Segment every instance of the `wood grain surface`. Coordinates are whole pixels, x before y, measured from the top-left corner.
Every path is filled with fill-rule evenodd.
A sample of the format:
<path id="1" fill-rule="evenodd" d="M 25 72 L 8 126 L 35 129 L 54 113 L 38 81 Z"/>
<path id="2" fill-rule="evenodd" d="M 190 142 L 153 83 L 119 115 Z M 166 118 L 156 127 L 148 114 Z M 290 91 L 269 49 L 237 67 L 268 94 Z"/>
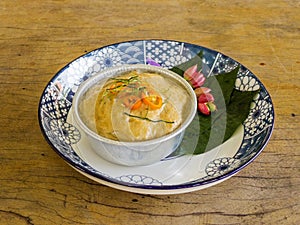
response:
<path id="1" fill-rule="evenodd" d="M 42 1 L 20 0 L 0 0 L 0 7 L 0 139 L 0 224 L 35 224 L 124 224 L 128 225 L 143 224 L 205 224 L 209 225 L 224 224 L 300 224 L 300 154 L 300 2 L 296 0 L 235 0 L 231 1 L 215 0 L 145 0 L 141 1 L 131 0 L 120 1 L 102 0 L 46 0 Z M 123 41 L 155 38 L 182 41 L 204 46 L 221 52 L 235 59 L 250 69 L 264 83 L 271 95 L 275 106 L 275 128 L 271 140 L 260 156 L 251 164 L 227 181 L 210 188 L 186 194 L 160 196 L 135 194 L 117 190 L 97 183 L 81 175 L 66 164 L 51 148 L 44 139 L 40 131 L 37 115 L 39 99 L 44 88 L 55 73 L 74 58 L 99 47 Z"/>

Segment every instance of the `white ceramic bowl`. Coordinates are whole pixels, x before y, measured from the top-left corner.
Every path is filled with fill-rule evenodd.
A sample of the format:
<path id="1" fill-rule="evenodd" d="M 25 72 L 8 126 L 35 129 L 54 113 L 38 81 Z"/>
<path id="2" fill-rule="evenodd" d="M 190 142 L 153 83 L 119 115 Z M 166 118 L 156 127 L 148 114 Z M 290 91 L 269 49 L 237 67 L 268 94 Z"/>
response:
<path id="1" fill-rule="evenodd" d="M 81 132 L 81 135 L 86 135 L 88 141 L 92 148 L 98 155 L 107 160 L 114 163 L 129 166 L 148 165 L 159 161 L 173 152 L 180 144 L 184 135 L 184 132 L 188 125 L 192 122 L 197 110 L 197 99 L 191 86 L 182 77 L 171 71 L 160 67 L 138 64 L 134 65 L 127 65 L 115 67 L 103 71 L 93 76 L 81 84 L 76 93 L 73 100 L 73 117 L 75 124 Z M 181 87 L 185 89 L 189 96 L 190 102 L 189 107 L 185 109 L 185 117 L 179 127 L 172 132 L 164 136 L 154 139 L 144 141 L 130 142 L 125 142 L 113 140 L 100 136 L 95 132 L 88 128 L 80 116 L 79 109 L 79 105 L 83 95 L 84 95 L 89 88 L 98 83 L 109 78 L 117 76 L 125 72 L 133 71 L 131 70 L 137 70 L 143 72 L 154 72 L 167 77 L 178 83 Z"/>

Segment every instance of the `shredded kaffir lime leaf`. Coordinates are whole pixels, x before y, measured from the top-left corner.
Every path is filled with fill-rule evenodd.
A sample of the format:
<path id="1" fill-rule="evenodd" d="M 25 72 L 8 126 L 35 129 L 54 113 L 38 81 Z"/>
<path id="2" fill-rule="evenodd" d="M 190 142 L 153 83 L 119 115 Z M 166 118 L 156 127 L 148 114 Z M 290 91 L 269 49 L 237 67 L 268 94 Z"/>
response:
<path id="1" fill-rule="evenodd" d="M 130 117 L 139 119 L 144 120 L 151 122 L 156 122 L 154 123 L 161 122 L 168 123 L 172 124 L 176 122 L 172 121 L 168 121 L 159 119 L 161 120 L 154 120 L 147 117 L 142 117 L 131 114 L 124 112 L 124 114 Z"/>

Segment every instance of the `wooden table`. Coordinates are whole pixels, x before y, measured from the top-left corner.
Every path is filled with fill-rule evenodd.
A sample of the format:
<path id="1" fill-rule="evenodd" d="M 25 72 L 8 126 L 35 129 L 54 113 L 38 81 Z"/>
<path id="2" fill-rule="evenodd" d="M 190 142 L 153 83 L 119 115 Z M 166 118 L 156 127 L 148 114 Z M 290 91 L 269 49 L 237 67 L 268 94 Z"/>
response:
<path id="1" fill-rule="evenodd" d="M 181 224 L 300 224 L 300 180 L 299 176 L 300 120 L 300 4 L 299 0 L 209 1 L 187 0 L 167 1 L 163 0 L 157 1 L 66 0 L 62 1 L 50 0 L 41 1 L 19 0 L 0 0 L 0 98 L 1 102 L 0 129 L 0 224 Z M 101 185 L 81 175 L 66 164 L 51 148 L 44 139 L 40 131 L 37 115 L 39 99 L 44 87 L 56 72 L 73 59 L 96 48 L 118 42 L 148 38 L 169 39 L 187 42 L 208 47 L 230 56 L 249 68 L 265 84 L 273 99 L 276 114 L 275 127 L 271 140 L 260 156 L 255 161 L 229 180 L 210 188 L 186 194 L 157 196 L 129 193 Z"/>

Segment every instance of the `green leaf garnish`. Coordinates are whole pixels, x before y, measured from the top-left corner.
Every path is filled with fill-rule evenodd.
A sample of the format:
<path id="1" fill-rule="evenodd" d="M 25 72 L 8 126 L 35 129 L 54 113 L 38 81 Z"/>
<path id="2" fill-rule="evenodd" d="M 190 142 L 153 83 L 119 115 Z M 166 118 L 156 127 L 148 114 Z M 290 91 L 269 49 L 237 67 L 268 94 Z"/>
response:
<path id="1" fill-rule="evenodd" d="M 250 105 L 254 97 L 259 91 L 240 91 L 235 89 L 235 83 L 240 67 L 238 66 L 230 72 L 208 77 L 207 77 L 203 86 L 210 88 L 215 100 L 214 104 L 217 106 L 217 111 L 212 112 L 210 116 L 206 116 L 198 112 L 191 125 L 187 128 L 186 133 L 195 134 L 200 133 L 198 137 L 192 135 L 186 138 L 198 138 L 197 144 L 195 148 L 178 148 L 171 156 L 187 154 L 200 154 L 212 149 L 220 145 L 230 138 L 236 130 L 245 120 L 249 116 Z M 196 64 L 198 65 L 198 69 L 202 67 L 202 61 L 203 53 L 201 50 L 195 57 L 188 61 L 170 69 L 180 75 L 183 76 L 185 70 Z M 191 141 L 187 141 L 187 143 Z"/>

